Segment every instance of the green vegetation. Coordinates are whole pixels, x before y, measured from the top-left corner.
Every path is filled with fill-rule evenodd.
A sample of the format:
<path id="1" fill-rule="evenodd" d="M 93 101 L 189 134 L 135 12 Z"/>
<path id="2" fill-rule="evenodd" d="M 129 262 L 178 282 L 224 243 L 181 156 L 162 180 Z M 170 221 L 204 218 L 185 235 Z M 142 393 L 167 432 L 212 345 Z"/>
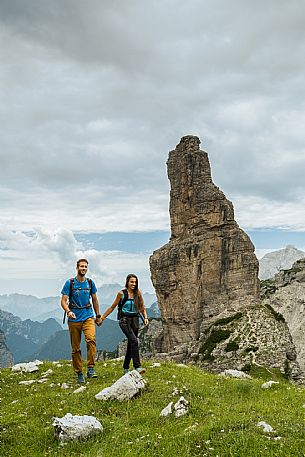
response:
<path id="1" fill-rule="evenodd" d="M 225 340 L 230 336 L 231 332 L 230 330 L 224 329 L 214 329 L 213 327 L 210 334 L 206 340 L 202 345 L 199 351 L 203 356 L 204 361 L 205 360 L 214 360 L 214 356 L 212 354 L 213 351 L 219 342 Z"/>
<path id="2" fill-rule="evenodd" d="M 77 386 L 69 362 L 64 362 L 61 368 L 45 362 L 40 368 L 40 373 L 22 375 L 13 373 L 8 369 L 0 370 L 2 407 L 1 434 L 1 455 L 8 457 L 44 457 L 48 456 L 69 457 L 144 457 L 229 456 L 246 457 L 272 457 L 303 456 L 305 447 L 304 412 L 304 389 L 294 386 L 283 380 L 269 389 L 262 389 L 261 384 L 267 379 L 279 380 L 276 372 L 258 367 L 250 367 L 250 373 L 254 372 L 263 378 L 249 380 L 229 379 L 206 373 L 196 366 L 185 367 L 170 363 L 162 363 L 160 367 L 150 368 L 151 363 L 147 361 L 147 389 L 138 397 L 125 403 L 96 401 L 94 395 L 120 377 L 122 372 L 121 361 L 109 361 L 96 364 L 96 368 L 99 378 L 87 381 L 85 393 L 71 394 Z M 68 413 L 82 415 L 94 415 L 102 424 L 105 432 L 83 442 L 72 442 L 61 446 L 55 438 L 52 424 L 54 416 L 61 417 Z M 180 394 L 172 395 L 175 388 L 191 403 L 188 414 L 180 418 L 172 416 L 165 418 L 159 416 L 161 410 L 171 401 L 177 402 Z M 54 372 L 44 384 L 19 385 L 19 380 L 39 379 L 42 372 L 51 367 Z M 264 433 L 256 424 L 260 421 L 264 421 L 273 426 L 275 433 Z M 59 387 L 62 382 L 70 382 L 71 388 L 66 390 Z"/>
<path id="3" fill-rule="evenodd" d="M 267 304 L 263 305 L 271 312 L 277 321 L 282 322 L 286 322 L 283 316 L 275 310 L 274 309 L 271 305 Z"/>
<path id="4" fill-rule="evenodd" d="M 220 325 L 225 325 L 237 320 L 241 319 L 243 315 L 241 312 L 238 312 L 225 318 L 218 319 L 214 324 L 215 326 Z"/>
<path id="5" fill-rule="evenodd" d="M 239 346 L 237 342 L 235 341 L 237 340 L 232 340 L 234 341 L 230 341 L 225 348 L 225 351 L 228 352 L 237 351 L 239 348 Z"/>
<path id="6" fill-rule="evenodd" d="M 260 282 L 260 286 L 262 294 L 267 298 L 268 298 L 276 292 L 278 288 L 277 287 L 275 284 L 275 281 L 272 279 L 268 279 L 266 280 L 261 280 Z"/>

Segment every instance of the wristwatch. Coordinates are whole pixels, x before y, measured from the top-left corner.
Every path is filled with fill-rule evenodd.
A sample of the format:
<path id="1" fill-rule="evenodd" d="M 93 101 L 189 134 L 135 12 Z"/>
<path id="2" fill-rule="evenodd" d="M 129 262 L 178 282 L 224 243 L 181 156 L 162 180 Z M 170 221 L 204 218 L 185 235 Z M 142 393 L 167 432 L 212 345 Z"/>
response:
<path id="1" fill-rule="evenodd" d="M 96 318 L 101 318 L 101 316 L 102 315 L 98 314 L 97 313 Z"/>

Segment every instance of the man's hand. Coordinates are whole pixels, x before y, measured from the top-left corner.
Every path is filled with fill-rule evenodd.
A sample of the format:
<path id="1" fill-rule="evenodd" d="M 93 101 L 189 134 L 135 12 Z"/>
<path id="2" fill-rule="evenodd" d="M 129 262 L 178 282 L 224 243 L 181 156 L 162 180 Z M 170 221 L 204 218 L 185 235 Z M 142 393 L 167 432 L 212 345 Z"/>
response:
<path id="1" fill-rule="evenodd" d="M 76 317 L 76 316 L 72 311 L 68 311 L 67 315 L 69 319 L 75 319 Z"/>
<path id="2" fill-rule="evenodd" d="M 148 318 L 144 318 L 144 325 L 147 326 L 148 326 L 149 320 L 148 322 Z"/>
<path id="3" fill-rule="evenodd" d="M 103 322 L 103 321 L 102 317 L 98 317 L 100 318 L 96 318 L 95 321 L 97 326 L 101 326 Z"/>

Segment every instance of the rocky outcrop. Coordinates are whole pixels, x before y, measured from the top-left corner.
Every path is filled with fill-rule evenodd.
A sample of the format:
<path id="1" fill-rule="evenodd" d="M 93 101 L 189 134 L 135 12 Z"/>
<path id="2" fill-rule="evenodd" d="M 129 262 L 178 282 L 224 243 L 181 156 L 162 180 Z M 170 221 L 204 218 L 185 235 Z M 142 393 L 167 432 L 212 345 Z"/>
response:
<path id="1" fill-rule="evenodd" d="M 271 278 L 281 270 L 285 269 L 289 269 L 292 267 L 293 263 L 302 258 L 305 257 L 305 252 L 298 249 L 291 245 L 287 245 L 286 248 L 267 253 L 260 259 L 259 264 L 259 278 L 263 280 Z"/>
<path id="2" fill-rule="evenodd" d="M 247 372 L 259 367 L 268 367 L 280 371 L 284 377 L 298 382 L 301 375 L 295 348 L 284 318 L 267 305 L 252 305 L 247 309 L 222 319 L 217 320 L 209 329 L 207 335 L 203 335 L 198 348 L 198 353 L 193 355 L 198 363 L 212 371 L 218 372 L 233 367 Z"/>
<path id="3" fill-rule="evenodd" d="M 296 349 L 297 360 L 303 372 L 305 372 L 305 347 L 304 343 L 305 339 L 305 259 L 301 259 L 294 263 L 291 269 L 280 271 L 274 278 L 262 282 L 262 294 L 263 302 L 271 307 L 281 316 L 286 320 L 292 339 Z"/>
<path id="4" fill-rule="evenodd" d="M 150 259 L 151 277 L 155 288 L 163 322 L 164 332 L 162 350 L 167 353 L 177 347 L 188 346 L 203 335 L 207 335 L 208 330 L 216 319 L 245 309 L 252 303 L 257 302 L 259 289 L 258 272 L 258 262 L 254 253 L 254 247 L 247 234 L 240 229 L 234 218 L 233 205 L 212 181 L 208 154 L 199 148 L 200 140 L 194 136 L 184 136 L 174 151 L 169 152 L 168 167 L 168 175 L 171 187 L 170 196 L 171 238 L 167 244 L 153 253 Z"/>
<path id="5" fill-rule="evenodd" d="M 12 353 L 9 350 L 6 345 L 5 338 L 5 334 L 0 329 L 0 368 L 4 368 L 11 367 L 13 364 L 13 357 Z"/>

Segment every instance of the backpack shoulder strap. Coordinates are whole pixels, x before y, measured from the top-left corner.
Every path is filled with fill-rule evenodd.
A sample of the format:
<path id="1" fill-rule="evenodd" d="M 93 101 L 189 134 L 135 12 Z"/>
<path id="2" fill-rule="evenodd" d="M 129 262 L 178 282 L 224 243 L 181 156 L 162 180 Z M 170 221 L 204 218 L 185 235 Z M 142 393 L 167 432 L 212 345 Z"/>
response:
<path id="1" fill-rule="evenodd" d="M 69 302 L 73 301 L 72 300 L 73 291 L 74 283 L 74 278 L 71 278 L 70 281 L 69 297 Z"/>
<path id="2" fill-rule="evenodd" d="M 118 306 L 121 310 L 124 304 L 125 304 L 128 299 L 128 293 L 127 289 L 123 289 L 121 290 L 122 294 L 123 294 L 121 299 L 118 305 Z"/>
<path id="3" fill-rule="evenodd" d="M 128 293 L 127 289 L 122 289 L 123 295 L 122 300 L 121 298 L 122 306 L 123 306 L 128 299 Z"/>
<path id="4" fill-rule="evenodd" d="M 92 296 L 92 286 L 93 288 L 92 284 L 93 282 L 91 278 L 87 278 L 89 284 L 90 292 L 90 296 Z"/>
<path id="5" fill-rule="evenodd" d="M 122 308 L 124 304 L 125 304 L 128 299 L 128 293 L 127 289 L 122 289 L 121 291 L 123 295 L 119 303 L 118 304 L 118 313 L 117 318 L 120 319 L 121 319 L 122 313 Z"/>

